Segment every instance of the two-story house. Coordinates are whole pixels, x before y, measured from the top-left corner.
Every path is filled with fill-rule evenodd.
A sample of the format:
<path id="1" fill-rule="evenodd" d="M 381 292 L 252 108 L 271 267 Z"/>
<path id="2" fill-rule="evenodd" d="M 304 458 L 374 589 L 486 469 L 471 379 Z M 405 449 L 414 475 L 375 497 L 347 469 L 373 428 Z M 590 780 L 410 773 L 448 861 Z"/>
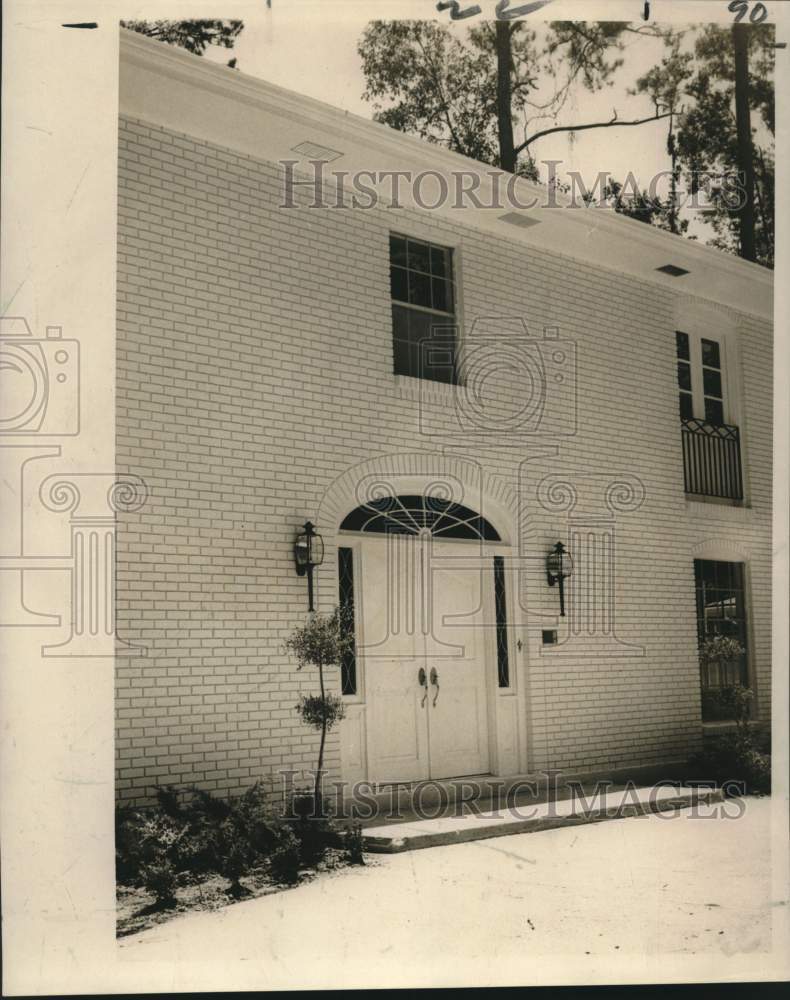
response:
<path id="1" fill-rule="evenodd" d="M 675 764 L 699 748 L 705 727 L 725 724 L 720 691 L 737 680 L 754 690 L 754 719 L 770 720 L 772 277 L 765 269 L 605 210 L 571 206 L 523 178 L 497 181 L 480 163 L 125 31 L 121 43 L 119 160 L 117 453 L 120 470 L 141 476 L 149 487 L 146 506 L 118 518 L 118 628 L 139 654 L 119 657 L 117 671 L 117 789 L 121 801 L 147 801 L 156 783 L 191 783 L 228 793 L 315 767 L 317 740 L 294 712 L 299 693 L 317 691 L 316 672 L 297 671 L 282 642 L 309 612 L 303 527 L 314 524 L 312 586 L 318 611 L 342 605 L 353 621 L 354 646 L 329 681 L 345 703 L 345 718 L 329 737 L 326 766 L 333 781 L 385 783 L 482 775 L 514 776 L 554 768 L 576 773 Z M 714 633 L 736 637 L 746 653 L 700 670 L 699 643 Z"/>

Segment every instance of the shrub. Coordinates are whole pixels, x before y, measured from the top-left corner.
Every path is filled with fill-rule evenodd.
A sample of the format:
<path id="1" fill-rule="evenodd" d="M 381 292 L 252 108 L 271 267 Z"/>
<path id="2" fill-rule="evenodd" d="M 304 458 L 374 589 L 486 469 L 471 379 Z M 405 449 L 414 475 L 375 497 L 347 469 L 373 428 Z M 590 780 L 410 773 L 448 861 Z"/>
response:
<path id="1" fill-rule="evenodd" d="M 275 842 L 270 858 L 270 867 L 272 876 L 276 881 L 288 884 L 292 884 L 298 881 L 301 861 L 299 847 L 299 841 L 296 835 L 289 825 L 284 824 L 276 829 Z"/>
<path id="2" fill-rule="evenodd" d="M 325 856 L 333 831 L 330 821 L 326 818 L 313 818 L 307 817 L 294 824 L 292 828 L 299 843 L 300 856 L 303 863 L 308 866 L 315 866 Z"/>
<path id="3" fill-rule="evenodd" d="M 144 865 L 142 871 L 142 882 L 147 891 L 155 896 L 157 906 L 163 908 L 171 908 L 176 904 L 175 893 L 177 882 L 176 872 L 172 863 L 164 856 L 154 862 Z"/>
<path id="4" fill-rule="evenodd" d="M 275 842 L 273 822 L 266 812 L 265 795 L 261 784 L 255 784 L 238 798 L 221 798 L 195 787 L 178 790 L 168 785 L 156 788 L 157 808 L 146 810 L 119 809 L 116 814 L 116 878 L 123 884 L 165 886 L 167 871 L 175 876 L 186 871 L 193 876 L 215 872 L 230 880 L 229 892 L 235 895 L 244 893 L 238 879 L 268 855 Z M 158 898 L 165 898 L 166 888 L 160 888 Z"/>
<path id="5" fill-rule="evenodd" d="M 771 786 L 771 756 L 761 752 L 754 747 L 750 738 L 745 740 L 736 733 L 727 733 L 709 739 L 701 754 L 696 757 L 692 762 L 695 773 L 701 778 L 723 785 L 727 782 L 739 782 L 746 793 L 769 793 Z"/>
<path id="6" fill-rule="evenodd" d="M 340 838 L 330 816 L 316 814 L 313 791 L 296 793 L 292 803 L 294 820 L 275 819 L 268 811 L 264 789 L 256 783 L 237 798 L 224 798 L 195 787 L 179 789 L 164 785 L 156 789 L 157 806 L 150 809 L 119 808 L 116 813 L 116 874 L 119 883 L 144 887 L 155 896 L 158 906 L 173 906 L 178 882 L 187 876 L 195 880 L 210 873 L 220 874 L 229 881 L 228 894 L 238 897 L 248 892 L 240 881 L 245 875 L 268 859 L 272 876 L 278 882 L 292 884 L 298 881 L 301 866 L 315 866 L 324 856 L 330 844 L 339 842 L 352 863 L 363 864 L 361 832 L 357 829 Z"/>
<path id="7" fill-rule="evenodd" d="M 755 734 L 750 727 L 749 719 L 752 690 L 737 684 L 721 689 L 722 704 L 735 722 L 735 729 L 706 739 L 702 752 L 694 757 L 690 763 L 694 776 L 702 780 L 714 781 L 720 785 L 730 782 L 739 782 L 746 793 L 768 793 L 771 787 L 771 755 L 761 752 L 756 742 L 763 739 L 760 734 Z"/>
<path id="8" fill-rule="evenodd" d="M 179 852 L 186 830 L 186 825 L 161 812 L 122 811 L 116 826 L 116 875 L 119 881 L 142 886 L 154 895 L 158 906 L 165 907 L 175 905 Z"/>
<path id="9" fill-rule="evenodd" d="M 265 793 L 261 784 L 256 783 L 245 791 L 241 797 L 224 799 L 213 796 L 210 792 L 194 787 L 190 789 L 192 797 L 184 811 L 190 824 L 187 839 L 192 869 L 214 870 L 230 881 L 229 893 L 237 897 L 245 892 L 239 879 L 268 853 L 274 842 L 272 822 L 266 811 Z"/>
<path id="10" fill-rule="evenodd" d="M 115 855 L 116 881 L 121 884 L 134 884 L 139 880 L 140 868 L 137 846 L 138 840 L 137 827 L 139 822 L 136 811 L 128 807 L 116 807 L 115 818 Z"/>
<path id="11" fill-rule="evenodd" d="M 359 823 L 355 823 L 346 830 L 343 838 L 343 842 L 347 860 L 354 865 L 364 865 L 365 863 L 363 850 L 364 842 L 361 825 Z"/>
<path id="12" fill-rule="evenodd" d="M 233 801 L 233 813 L 238 829 L 256 856 L 268 854 L 275 841 L 275 825 L 267 806 L 264 787 L 258 782 L 248 788 L 240 798 Z"/>

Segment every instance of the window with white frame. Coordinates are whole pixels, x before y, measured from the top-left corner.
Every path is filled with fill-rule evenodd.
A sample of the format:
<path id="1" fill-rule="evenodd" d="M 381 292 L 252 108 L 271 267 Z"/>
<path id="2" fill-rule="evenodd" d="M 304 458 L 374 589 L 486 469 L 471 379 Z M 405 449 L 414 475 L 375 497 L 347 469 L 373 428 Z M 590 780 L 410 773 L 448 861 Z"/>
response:
<path id="1" fill-rule="evenodd" d="M 393 233 L 390 237 L 390 272 L 392 307 L 394 373 L 402 375 L 448 383 L 457 382 L 456 345 L 456 301 L 453 267 L 453 252 L 451 248 Z"/>
<path id="2" fill-rule="evenodd" d="M 676 331 L 677 374 L 680 415 L 682 419 L 698 419 L 716 427 L 728 423 L 728 401 L 726 397 L 725 383 L 724 348 L 723 341 L 712 336 Z"/>
<path id="3" fill-rule="evenodd" d="M 744 563 L 705 559 L 694 559 L 694 566 L 698 643 L 700 654 L 700 674 L 703 722 L 732 718 L 733 703 L 729 695 L 734 685 L 748 686 L 748 636 Z M 735 640 L 734 655 L 728 658 L 708 657 L 704 655 L 706 645 L 718 637 Z"/>

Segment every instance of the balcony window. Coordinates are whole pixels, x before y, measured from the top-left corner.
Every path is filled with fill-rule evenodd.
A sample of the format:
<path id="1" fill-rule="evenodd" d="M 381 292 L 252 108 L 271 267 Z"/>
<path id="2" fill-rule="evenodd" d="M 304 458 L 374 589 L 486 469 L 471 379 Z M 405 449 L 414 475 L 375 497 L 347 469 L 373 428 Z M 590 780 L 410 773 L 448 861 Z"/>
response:
<path id="1" fill-rule="evenodd" d="M 676 331 L 676 359 L 685 488 L 687 494 L 737 501 L 743 499 L 740 435 L 739 427 L 727 422 L 728 406 L 723 344 L 718 339 Z"/>

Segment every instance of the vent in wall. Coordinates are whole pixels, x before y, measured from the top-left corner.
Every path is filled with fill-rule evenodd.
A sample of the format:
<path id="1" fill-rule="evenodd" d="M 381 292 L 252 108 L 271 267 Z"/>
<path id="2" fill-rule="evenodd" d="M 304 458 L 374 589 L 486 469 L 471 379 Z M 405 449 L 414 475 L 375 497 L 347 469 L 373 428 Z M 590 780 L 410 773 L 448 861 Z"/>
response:
<path id="1" fill-rule="evenodd" d="M 688 270 L 672 264 L 667 264 L 657 268 L 656 270 L 674 277 L 678 277 L 690 273 Z"/>
<path id="2" fill-rule="evenodd" d="M 310 160 L 320 160 L 330 162 L 342 156 L 343 153 L 320 144 L 308 141 L 304 141 L 290 150 Z"/>
<path id="3" fill-rule="evenodd" d="M 498 217 L 499 220 L 518 227 L 527 228 L 540 224 L 541 221 L 527 215 L 515 212 L 509 212 Z"/>

